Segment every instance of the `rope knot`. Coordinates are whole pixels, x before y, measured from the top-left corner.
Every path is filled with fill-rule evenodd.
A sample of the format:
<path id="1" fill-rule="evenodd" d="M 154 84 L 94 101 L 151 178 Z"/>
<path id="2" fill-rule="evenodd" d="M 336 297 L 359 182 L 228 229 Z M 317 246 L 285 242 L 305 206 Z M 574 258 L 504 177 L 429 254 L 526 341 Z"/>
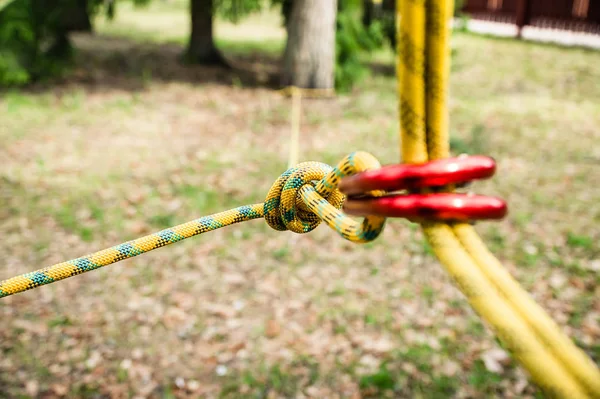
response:
<path id="1" fill-rule="evenodd" d="M 269 191 L 264 204 L 265 221 L 273 228 L 280 231 L 289 230 L 298 233 L 307 233 L 317 227 L 322 220 L 310 210 L 302 198 L 301 192 L 310 191 L 316 192 L 317 182 L 321 181 L 334 169 L 330 166 L 320 162 L 303 162 L 285 171 L 275 182 Z M 324 189 L 320 189 L 318 193 L 325 200 L 337 209 L 341 209 L 344 199 L 344 195 L 332 185 L 322 185 Z"/>
<path id="2" fill-rule="evenodd" d="M 289 230 L 298 233 L 306 233 L 312 231 L 323 221 L 347 239 L 356 242 L 366 242 L 375 239 L 383 229 L 385 218 L 376 216 L 367 216 L 361 224 L 355 221 L 340 211 L 346 198 L 337 188 L 339 181 L 344 177 L 368 170 L 380 168 L 379 162 L 370 154 L 363 152 L 356 152 L 347 156 L 334 168 L 326 164 L 318 162 L 304 162 L 286 170 L 274 183 L 268 193 L 264 203 L 264 217 L 269 226 L 280 231 Z"/>

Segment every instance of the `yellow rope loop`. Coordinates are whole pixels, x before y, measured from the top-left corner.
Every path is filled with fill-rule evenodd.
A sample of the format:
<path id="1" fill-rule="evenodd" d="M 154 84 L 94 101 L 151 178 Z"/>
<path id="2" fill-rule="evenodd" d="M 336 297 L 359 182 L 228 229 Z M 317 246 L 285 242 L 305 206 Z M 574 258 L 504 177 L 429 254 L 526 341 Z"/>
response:
<path id="1" fill-rule="evenodd" d="M 303 88 L 295 86 L 288 86 L 277 91 L 287 97 L 292 97 L 295 95 L 299 95 L 305 98 L 331 98 L 335 97 L 335 89 L 331 88 L 324 89 L 316 88 Z"/>
<path id="2" fill-rule="evenodd" d="M 371 155 L 364 152 L 356 152 L 345 157 L 335 168 L 319 162 L 305 162 L 289 169 L 278 178 L 270 189 L 264 204 L 264 216 L 267 223 L 273 228 L 280 231 L 289 230 L 298 233 L 306 233 L 314 229 L 323 221 L 340 234 L 344 238 L 357 243 L 367 242 L 375 239 L 382 232 L 386 218 L 373 216 L 366 217 L 361 224 L 340 211 L 344 201 L 345 197 L 337 188 L 339 181 L 344 177 L 368 170 L 379 168 L 381 164 Z M 375 196 L 383 193 L 370 193 Z"/>

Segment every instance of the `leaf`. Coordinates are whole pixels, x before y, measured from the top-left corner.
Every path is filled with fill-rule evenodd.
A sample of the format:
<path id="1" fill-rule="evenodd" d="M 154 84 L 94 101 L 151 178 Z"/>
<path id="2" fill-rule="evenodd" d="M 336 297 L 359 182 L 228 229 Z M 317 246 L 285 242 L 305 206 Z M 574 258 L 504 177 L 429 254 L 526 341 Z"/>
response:
<path id="1" fill-rule="evenodd" d="M 203 306 L 209 313 L 223 318 L 231 318 L 235 316 L 236 312 L 233 307 L 220 304 L 207 303 Z"/>
<path id="2" fill-rule="evenodd" d="M 481 357 L 487 370 L 491 372 L 497 373 L 501 373 L 504 371 L 503 364 L 506 364 L 507 360 L 509 360 L 509 357 L 507 353 L 501 349 L 497 348 L 486 351 L 483 353 L 482 357 Z"/>
<path id="3" fill-rule="evenodd" d="M 266 322 L 265 327 L 265 335 L 269 338 L 273 338 L 279 335 L 281 331 L 281 327 L 279 323 L 275 320 L 274 319 L 270 319 Z"/>
<path id="4" fill-rule="evenodd" d="M 56 395 L 60 397 L 65 396 L 68 392 L 68 387 L 62 384 L 56 383 L 55 383 L 51 385 L 51 389 Z"/>

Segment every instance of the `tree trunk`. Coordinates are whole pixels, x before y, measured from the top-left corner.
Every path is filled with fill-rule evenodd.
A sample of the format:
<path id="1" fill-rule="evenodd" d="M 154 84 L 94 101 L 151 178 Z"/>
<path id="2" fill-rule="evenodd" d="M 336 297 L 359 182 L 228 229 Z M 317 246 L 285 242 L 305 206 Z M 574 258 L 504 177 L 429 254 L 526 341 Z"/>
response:
<path id="1" fill-rule="evenodd" d="M 367 27 L 371 25 L 374 19 L 374 8 L 372 0 L 363 0 L 362 3 L 362 22 L 365 27 Z"/>
<path id="2" fill-rule="evenodd" d="M 337 8 L 337 0 L 294 0 L 292 7 L 291 15 L 287 27 L 287 42 L 284 57 L 282 85 L 287 86 L 291 85 L 306 88 L 333 88 L 334 84 L 335 52 L 335 24 Z"/>
<path id="3" fill-rule="evenodd" d="M 191 33 L 186 55 L 186 60 L 191 63 L 219 65 L 227 65 L 226 61 L 219 51 L 215 48 L 213 37 L 213 28 L 214 0 L 190 0 L 191 10 Z"/>
<path id="4" fill-rule="evenodd" d="M 58 23 L 58 28 L 64 32 L 92 32 L 92 26 L 89 13 L 90 9 L 87 0 L 70 0 L 69 2 L 61 1 L 56 1 L 56 5 L 60 7 L 62 5 L 59 9 L 60 15 Z"/>

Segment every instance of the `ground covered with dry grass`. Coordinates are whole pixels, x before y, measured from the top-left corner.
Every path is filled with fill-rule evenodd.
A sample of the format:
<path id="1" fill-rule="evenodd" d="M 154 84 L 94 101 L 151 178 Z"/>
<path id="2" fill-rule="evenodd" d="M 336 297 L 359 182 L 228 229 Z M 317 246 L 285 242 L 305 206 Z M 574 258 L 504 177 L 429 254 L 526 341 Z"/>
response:
<path id="1" fill-rule="evenodd" d="M 270 230 L 261 220 L 230 227 L 105 268 L 0 301 L 0 397 L 156 397 L 291 398 L 428 397 L 534 397 L 540 395 L 475 314 L 435 260 L 416 225 L 394 219 L 378 241 L 360 247 L 343 241 L 325 226 L 302 237 Z M 25 91 L 2 92 L 0 102 L 0 227 L 1 279 L 72 258 L 184 221 L 241 204 L 259 202 L 287 163 L 290 102 L 271 89 L 277 73 L 277 28 L 272 29 L 267 53 L 250 52 L 254 45 L 221 34 L 221 42 L 234 66 L 233 71 L 183 66 L 177 62 L 183 31 L 161 44 L 147 29 L 156 10 L 140 12 L 137 26 L 128 10 L 99 36 L 78 38 L 78 62 L 68 79 L 43 84 Z M 476 227 L 511 272 L 595 361 L 600 361 L 599 341 L 600 203 L 600 53 L 457 34 L 454 38 L 451 108 L 453 152 L 490 154 L 499 161 L 498 177 L 472 187 L 478 192 L 505 197 L 511 213 L 502 223 L 479 223 Z M 374 74 L 352 92 L 333 99 L 304 101 L 301 158 L 332 163 L 357 148 L 371 152 L 386 164 L 398 161 L 396 97 L 393 76 Z M 181 18 L 178 8 L 162 18 Z M 380 56 L 391 70 L 392 56 Z"/>

